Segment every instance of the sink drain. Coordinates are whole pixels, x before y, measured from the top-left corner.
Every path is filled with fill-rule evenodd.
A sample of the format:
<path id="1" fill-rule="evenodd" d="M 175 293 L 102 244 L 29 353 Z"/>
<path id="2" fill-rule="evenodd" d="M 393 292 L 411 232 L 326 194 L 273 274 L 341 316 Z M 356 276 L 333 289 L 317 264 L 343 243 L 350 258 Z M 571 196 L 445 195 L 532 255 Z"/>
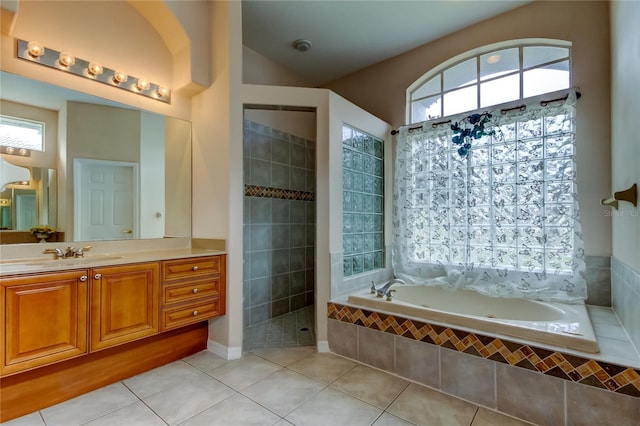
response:
<path id="1" fill-rule="evenodd" d="M 487 314 L 486 317 L 491 318 L 496 318 L 496 315 L 492 314 Z"/>

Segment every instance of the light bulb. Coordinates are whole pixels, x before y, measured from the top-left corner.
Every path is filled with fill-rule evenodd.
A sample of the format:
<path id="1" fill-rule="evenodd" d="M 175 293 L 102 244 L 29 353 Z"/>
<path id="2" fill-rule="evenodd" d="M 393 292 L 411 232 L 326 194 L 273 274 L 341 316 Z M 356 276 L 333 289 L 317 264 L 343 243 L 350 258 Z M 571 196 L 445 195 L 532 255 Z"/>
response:
<path id="1" fill-rule="evenodd" d="M 23 148 L 21 148 L 18 153 L 19 155 L 24 156 L 28 153 L 27 149 Z"/>
<path id="2" fill-rule="evenodd" d="M 34 41 L 32 41 L 27 44 L 27 51 L 29 55 L 33 58 L 38 58 L 43 55 L 44 55 L 45 51 L 45 49 L 41 43 Z"/>
<path id="3" fill-rule="evenodd" d="M 12 147 L 7 147 L 6 149 L 6 153 L 9 154 L 13 154 L 15 151 L 16 150 Z"/>
<path id="4" fill-rule="evenodd" d="M 156 92 L 156 95 L 159 97 L 165 97 L 169 95 L 170 93 L 169 89 L 165 87 L 159 86 Z"/>
<path id="5" fill-rule="evenodd" d="M 89 63 L 89 64 L 87 69 L 89 74 L 94 77 L 99 75 L 103 73 L 103 68 L 100 64 L 93 62 Z"/>
<path id="6" fill-rule="evenodd" d="M 65 67 L 69 67 L 75 63 L 75 57 L 69 53 L 65 52 L 61 52 L 59 56 L 59 64 Z"/>
<path id="7" fill-rule="evenodd" d="M 113 79 L 116 84 L 120 84 L 126 82 L 128 78 L 128 75 L 125 73 L 117 71 L 117 72 L 114 73 Z"/>
<path id="8" fill-rule="evenodd" d="M 136 84 L 137 89 L 141 91 L 148 90 L 150 86 L 150 82 L 144 78 L 139 78 Z"/>

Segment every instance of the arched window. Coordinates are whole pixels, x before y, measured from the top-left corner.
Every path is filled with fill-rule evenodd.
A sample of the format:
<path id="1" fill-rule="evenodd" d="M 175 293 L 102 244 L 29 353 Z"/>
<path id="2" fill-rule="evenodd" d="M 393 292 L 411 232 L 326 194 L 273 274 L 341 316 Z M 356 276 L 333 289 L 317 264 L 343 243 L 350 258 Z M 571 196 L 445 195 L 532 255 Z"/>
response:
<path id="1" fill-rule="evenodd" d="M 514 41 L 485 47 L 451 59 L 423 76 L 407 90 L 408 120 L 416 124 L 402 126 L 398 132 L 394 173 L 393 268 L 395 275 L 415 283 L 476 290 L 486 295 L 574 302 L 586 299 L 585 265 L 576 180 L 575 103 L 578 95 L 571 87 L 570 45 L 565 42 Z"/>
<path id="2" fill-rule="evenodd" d="M 407 92 L 409 107 L 408 122 L 414 123 L 474 110 L 564 89 L 571 87 L 570 43 L 562 41 L 517 40 L 509 42 L 494 44 L 455 57 L 428 72 L 410 86 Z"/>

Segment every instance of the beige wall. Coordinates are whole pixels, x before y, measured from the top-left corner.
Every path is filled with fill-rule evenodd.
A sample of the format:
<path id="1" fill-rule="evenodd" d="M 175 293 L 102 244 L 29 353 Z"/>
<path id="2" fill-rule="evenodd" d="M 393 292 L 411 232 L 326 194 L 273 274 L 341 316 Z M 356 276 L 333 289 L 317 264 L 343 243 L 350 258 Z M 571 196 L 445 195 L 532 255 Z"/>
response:
<path id="1" fill-rule="evenodd" d="M 628 188 L 634 183 L 640 185 L 640 138 L 637 131 L 638 114 L 640 109 L 640 1 L 615 1 L 611 3 L 612 51 L 612 112 L 612 183 L 611 192 L 620 191 Z M 634 207 L 629 203 L 621 202 L 618 210 L 611 210 L 613 225 L 613 255 L 640 273 L 640 206 Z"/>
<path id="2" fill-rule="evenodd" d="M 165 123 L 165 159 L 164 176 L 166 195 L 166 199 L 172 201 L 165 205 L 165 214 L 164 219 L 165 225 L 164 232 L 166 236 L 191 236 L 191 219 L 192 213 L 191 206 L 192 192 L 191 169 L 192 162 L 191 137 L 191 123 L 183 120 L 166 118 Z"/>
<path id="3" fill-rule="evenodd" d="M 242 166 L 233 167 L 242 164 L 242 108 L 237 95 L 241 85 L 242 48 L 241 43 L 241 11 L 239 2 L 211 2 L 210 21 L 212 28 L 212 86 L 193 98 L 192 120 L 193 131 L 193 238 L 224 239 L 227 243 L 227 286 L 226 315 L 210 322 L 209 335 L 215 352 L 223 356 L 234 358 L 241 356 L 242 332 L 242 213 Z"/>
<path id="4" fill-rule="evenodd" d="M 513 39 L 532 38 L 548 38 L 572 41 L 573 84 L 579 87 L 584 96 L 579 102 L 577 114 L 577 138 L 578 186 L 581 209 L 586 253 L 590 255 L 611 255 L 611 223 L 600 203 L 601 198 L 608 196 L 610 189 L 610 104 L 609 87 L 610 83 L 609 60 L 609 3 L 599 1 L 536 1 L 494 18 L 485 21 L 331 83 L 327 87 L 396 127 L 405 124 L 406 89 L 423 74 L 448 59 L 465 52 L 485 45 Z"/>
<path id="5" fill-rule="evenodd" d="M 279 64 L 247 47 L 243 45 L 243 83 L 250 84 L 303 87 L 314 87 L 314 85 L 305 79 Z"/>

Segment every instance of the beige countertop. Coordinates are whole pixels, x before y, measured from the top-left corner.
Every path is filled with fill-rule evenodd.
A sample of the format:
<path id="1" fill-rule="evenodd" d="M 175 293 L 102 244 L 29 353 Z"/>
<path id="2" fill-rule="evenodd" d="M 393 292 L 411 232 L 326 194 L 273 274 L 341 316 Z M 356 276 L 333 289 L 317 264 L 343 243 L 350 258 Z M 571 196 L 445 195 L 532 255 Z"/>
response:
<path id="1" fill-rule="evenodd" d="M 132 251 L 121 250 L 110 252 L 101 251 L 96 253 L 88 252 L 81 258 L 65 258 L 55 259 L 53 254 L 41 254 L 36 257 L 13 258 L 0 260 L 0 276 L 4 276 L 80 269 L 156 261 L 227 254 L 225 251 L 209 249 L 186 247 L 173 247 L 154 250 L 149 249 Z"/>

